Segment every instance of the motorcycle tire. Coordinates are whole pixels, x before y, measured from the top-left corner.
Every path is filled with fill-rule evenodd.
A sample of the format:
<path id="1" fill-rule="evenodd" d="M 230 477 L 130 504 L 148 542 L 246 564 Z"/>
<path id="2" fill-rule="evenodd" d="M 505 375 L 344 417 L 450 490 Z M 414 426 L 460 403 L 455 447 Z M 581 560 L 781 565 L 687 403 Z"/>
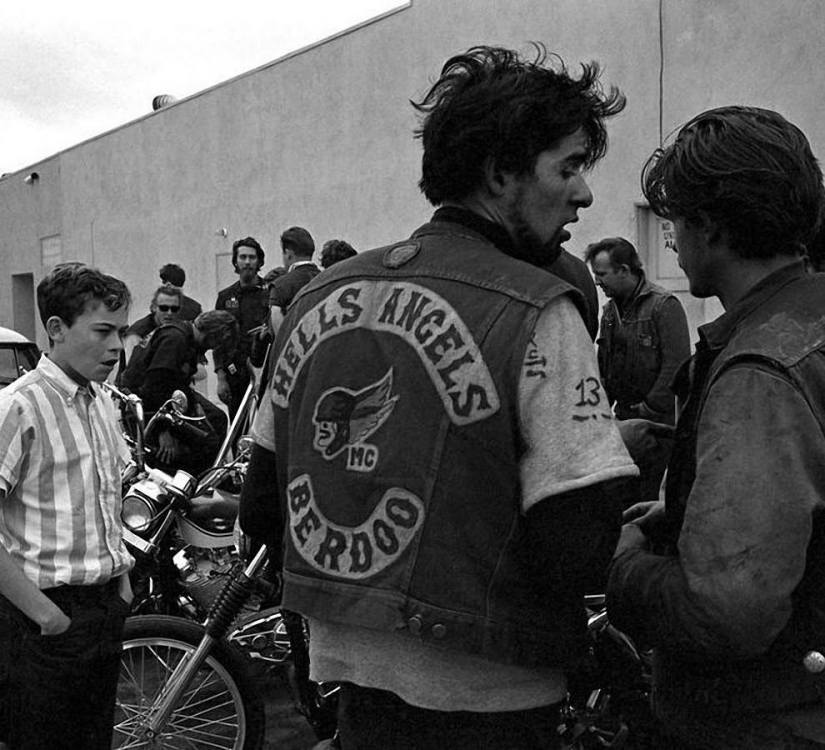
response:
<path id="1" fill-rule="evenodd" d="M 153 740 L 142 733 L 143 724 L 170 674 L 185 655 L 195 650 L 205 631 L 198 624 L 178 618 L 158 615 L 128 617 L 124 630 L 120 677 L 118 683 L 112 748 L 172 748 L 176 749 L 205 747 L 229 750 L 260 750 L 264 741 L 265 721 L 263 699 L 250 675 L 242 653 L 229 643 L 219 641 L 186 691 L 182 704 L 175 709 L 159 736 Z"/>

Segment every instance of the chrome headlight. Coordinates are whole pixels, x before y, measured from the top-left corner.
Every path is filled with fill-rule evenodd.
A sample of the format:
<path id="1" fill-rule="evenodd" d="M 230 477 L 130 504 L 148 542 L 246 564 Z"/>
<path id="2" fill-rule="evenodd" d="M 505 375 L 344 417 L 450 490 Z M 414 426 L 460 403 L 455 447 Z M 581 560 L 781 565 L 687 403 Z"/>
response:
<path id="1" fill-rule="evenodd" d="M 147 499 L 136 494 L 129 493 L 123 500 L 123 504 L 121 516 L 123 522 L 126 527 L 135 532 L 147 531 L 154 517 L 154 509 L 151 503 Z"/>
<path id="2" fill-rule="evenodd" d="M 134 532 L 146 532 L 154 522 L 157 512 L 164 500 L 164 492 L 156 483 L 148 479 L 142 479 L 131 486 L 123 498 L 121 517 L 125 526 Z"/>

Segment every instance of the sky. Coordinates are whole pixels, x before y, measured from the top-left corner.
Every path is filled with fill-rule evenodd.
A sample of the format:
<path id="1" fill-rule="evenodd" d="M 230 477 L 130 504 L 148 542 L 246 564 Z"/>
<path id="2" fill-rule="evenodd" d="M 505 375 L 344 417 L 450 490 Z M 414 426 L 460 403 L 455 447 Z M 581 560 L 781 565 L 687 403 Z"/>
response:
<path id="1" fill-rule="evenodd" d="M 149 113 L 155 95 L 168 94 L 180 99 L 234 77 L 404 4 L 401 0 L 202 0 L 4 0 L 0 1 L 0 174 L 17 171 L 57 152 Z"/>

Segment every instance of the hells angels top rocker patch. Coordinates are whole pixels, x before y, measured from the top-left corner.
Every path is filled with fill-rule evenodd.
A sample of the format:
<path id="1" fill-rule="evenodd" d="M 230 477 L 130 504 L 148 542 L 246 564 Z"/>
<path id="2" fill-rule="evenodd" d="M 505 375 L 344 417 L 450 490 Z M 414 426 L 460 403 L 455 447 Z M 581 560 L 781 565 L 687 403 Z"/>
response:
<path id="1" fill-rule="evenodd" d="M 491 374 L 474 337 L 456 310 L 436 292 L 410 281 L 373 280 L 347 283 L 308 310 L 289 334 L 274 365 L 271 383 L 272 406 L 286 410 L 302 371 L 326 343 L 346 334 L 367 331 L 398 342 L 403 357 L 363 362 L 357 371 L 357 388 L 322 358 L 332 375 L 321 377 L 320 390 L 304 394 L 297 450 L 305 457 L 296 465 L 287 487 L 291 544 L 303 560 L 316 570 L 337 578 L 360 580 L 384 571 L 402 556 L 425 521 L 426 505 L 418 491 L 410 489 L 420 479 L 409 476 L 398 462 L 388 471 L 379 468 L 381 447 L 403 438 L 408 419 L 398 413 L 403 404 L 408 418 L 418 396 L 398 388 L 399 379 L 411 362 L 420 362 L 432 385 L 431 403 L 460 428 L 491 417 L 500 410 L 500 400 Z M 364 478 L 358 507 L 363 510 L 342 519 L 339 502 L 337 518 L 325 512 L 324 497 L 348 476 Z M 337 348 L 346 352 L 349 344 Z"/>

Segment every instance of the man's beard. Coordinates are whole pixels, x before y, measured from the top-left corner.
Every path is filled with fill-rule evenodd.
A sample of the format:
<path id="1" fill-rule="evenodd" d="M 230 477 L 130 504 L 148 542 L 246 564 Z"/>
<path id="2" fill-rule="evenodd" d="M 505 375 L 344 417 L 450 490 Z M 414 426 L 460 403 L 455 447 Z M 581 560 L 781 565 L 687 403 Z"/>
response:
<path id="1" fill-rule="evenodd" d="M 513 205 L 509 208 L 508 219 L 510 224 L 512 237 L 512 245 L 508 254 L 518 259 L 539 267 L 545 267 L 555 262 L 561 254 L 563 237 L 565 241 L 569 236 L 566 232 L 559 231 L 548 241 L 541 240 L 525 218 L 522 208 L 521 195 L 516 195 Z"/>
<path id="2" fill-rule="evenodd" d="M 257 269 L 247 268 L 249 267 L 242 267 L 238 272 L 240 280 L 245 282 L 249 282 L 257 278 Z"/>

